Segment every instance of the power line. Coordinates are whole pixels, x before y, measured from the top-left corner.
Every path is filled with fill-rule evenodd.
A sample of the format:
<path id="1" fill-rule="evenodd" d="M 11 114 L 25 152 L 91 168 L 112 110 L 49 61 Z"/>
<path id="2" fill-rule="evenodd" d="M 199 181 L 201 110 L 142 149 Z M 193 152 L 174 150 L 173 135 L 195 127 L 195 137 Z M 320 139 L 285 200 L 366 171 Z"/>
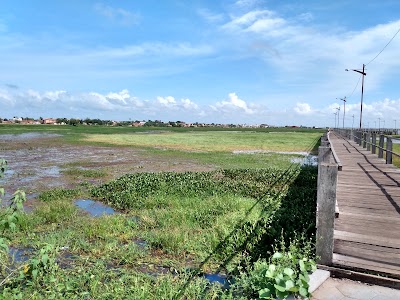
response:
<path id="1" fill-rule="evenodd" d="M 394 35 L 389 41 L 383 48 L 371 61 L 366 64 L 366 66 L 368 65 L 376 59 L 386 48 L 392 41 L 400 31 L 400 27 L 397 32 Z"/>
<path id="2" fill-rule="evenodd" d="M 358 86 L 361 78 L 363 76 L 361 75 L 360 75 L 356 85 L 351 93 L 348 97 L 350 98 L 353 94 Z"/>

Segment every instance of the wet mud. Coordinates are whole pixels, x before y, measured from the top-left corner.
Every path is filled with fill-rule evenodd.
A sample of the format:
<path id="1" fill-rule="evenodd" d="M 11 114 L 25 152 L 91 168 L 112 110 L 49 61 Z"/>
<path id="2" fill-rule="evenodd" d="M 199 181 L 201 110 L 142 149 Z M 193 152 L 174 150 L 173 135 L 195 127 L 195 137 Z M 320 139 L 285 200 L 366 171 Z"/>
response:
<path id="1" fill-rule="evenodd" d="M 141 172 L 149 172 L 172 171 L 180 172 L 185 171 L 207 171 L 212 170 L 213 166 L 205 166 L 189 160 L 179 159 L 168 160 L 164 157 L 152 154 L 145 150 L 126 147 L 107 147 L 87 145 L 73 145 L 63 142 L 59 135 L 42 133 L 26 133 L 22 134 L 6 134 L 0 135 L 0 158 L 6 159 L 8 163 L 4 178 L 0 179 L 0 184 L 7 191 L 6 200 L 18 189 L 22 189 L 29 195 L 37 195 L 43 191 L 56 188 L 73 188 L 84 181 L 94 184 L 100 184 L 128 173 Z M 85 170 L 103 170 L 107 175 L 99 178 L 88 178 L 63 174 L 63 170 L 77 168 Z"/>

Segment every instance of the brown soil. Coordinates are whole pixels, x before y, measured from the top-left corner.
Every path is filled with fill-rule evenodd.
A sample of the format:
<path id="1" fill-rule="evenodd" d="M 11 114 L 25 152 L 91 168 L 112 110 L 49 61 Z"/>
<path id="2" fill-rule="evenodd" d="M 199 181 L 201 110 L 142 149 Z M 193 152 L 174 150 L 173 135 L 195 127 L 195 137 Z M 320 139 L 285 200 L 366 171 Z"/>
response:
<path id="1" fill-rule="evenodd" d="M 22 138 L 17 135 L 2 135 L 0 142 L 0 157 L 8 160 L 8 166 L 4 178 L 0 180 L 0 185 L 6 189 L 6 199 L 18 189 L 24 189 L 27 194 L 28 202 L 37 197 L 40 192 L 55 188 L 72 188 L 82 182 L 90 182 L 96 184 L 103 183 L 127 173 L 142 172 L 177 171 L 205 171 L 212 170 L 213 166 L 206 166 L 193 161 L 176 158 L 169 160 L 164 157 L 152 154 L 145 150 L 125 147 L 107 147 L 84 145 L 74 145 L 63 143 L 58 136 L 35 134 L 33 138 L 29 137 Z M 94 178 L 88 178 L 63 174 L 62 170 L 77 168 L 92 170 L 100 169 L 106 173 L 106 177 Z"/>

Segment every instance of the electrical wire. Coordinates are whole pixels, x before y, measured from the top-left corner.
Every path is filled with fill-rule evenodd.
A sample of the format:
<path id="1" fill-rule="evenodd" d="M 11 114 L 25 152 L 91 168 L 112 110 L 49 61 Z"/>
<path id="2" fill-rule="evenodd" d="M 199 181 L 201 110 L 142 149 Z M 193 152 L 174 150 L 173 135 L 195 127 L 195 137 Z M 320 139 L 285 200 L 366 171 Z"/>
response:
<path id="1" fill-rule="evenodd" d="M 355 91 L 359 84 L 360 80 L 362 76 L 363 75 L 360 75 L 356 85 L 351 93 L 348 97 L 349 98 L 353 95 Z"/>
<path id="2" fill-rule="evenodd" d="M 386 48 L 392 41 L 400 31 L 400 27 L 397 32 L 394 35 L 389 41 L 377 55 L 370 61 L 366 64 L 366 66 L 368 65 L 376 59 Z"/>

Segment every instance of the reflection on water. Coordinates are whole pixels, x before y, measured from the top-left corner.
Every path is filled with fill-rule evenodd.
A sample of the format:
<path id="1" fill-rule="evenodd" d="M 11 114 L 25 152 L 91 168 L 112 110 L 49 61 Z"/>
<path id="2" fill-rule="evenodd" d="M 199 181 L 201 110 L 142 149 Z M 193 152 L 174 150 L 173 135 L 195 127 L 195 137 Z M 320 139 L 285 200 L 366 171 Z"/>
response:
<path id="1" fill-rule="evenodd" d="M 304 157 L 300 157 L 292 158 L 291 161 L 293 163 L 298 163 L 302 165 L 303 166 L 318 166 L 318 157 L 314 155 L 308 155 Z"/>
<path id="2" fill-rule="evenodd" d="M 75 205 L 76 205 L 80 208 L 94 217 L 98 217 L 104 215 L 110 215 L 118 213 L 112 208 L 106 205 L 101 202 L 88 199 L 80 199 L 75 201 Z"/>
<path id="3" fill-rule="evenodd" d="M 26 247 L 26 248 L 9 247 L 9 253 L 11 258 L 12 256 L 14 264 L 15 263 L 20 263 L 24 262 L 28 260 L 32 254 L 33 250 L 33 248 Z"/>

